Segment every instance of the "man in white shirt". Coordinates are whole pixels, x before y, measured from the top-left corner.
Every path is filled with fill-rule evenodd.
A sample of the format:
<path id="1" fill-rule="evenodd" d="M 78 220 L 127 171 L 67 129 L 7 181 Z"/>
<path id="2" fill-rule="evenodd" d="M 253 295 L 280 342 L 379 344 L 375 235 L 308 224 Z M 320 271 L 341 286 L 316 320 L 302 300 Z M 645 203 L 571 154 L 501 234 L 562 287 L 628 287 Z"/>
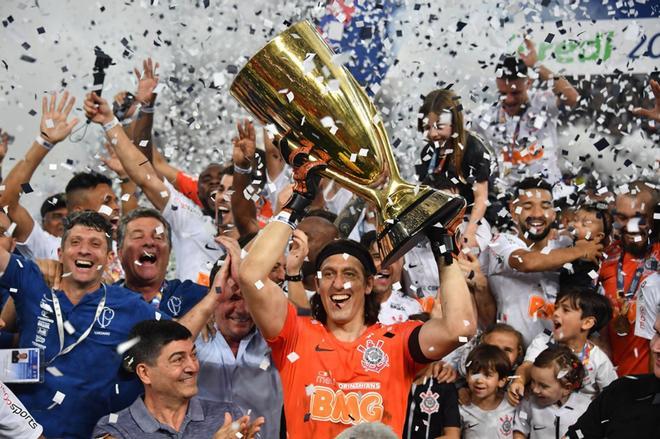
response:
<path id="1" fill-rule="evenodd" d="M 578 240 L 573 247 L 564 247 L 557 241 L 549 239 L 549 234 L 556 217 L 552 196 L 552 186 L 544 180 L 536 178 L 527 178 L 517 185 L 516 197 L 510 204 L 509 209 L 516 226 L 517 234 L 502 233 L 495 236 L 489 245 L 487 275 L 491 291 L 497 302 L 498 319 L 511 325 L 522 333 L 526 346 L 534 337 L 545 329 L 553 329 L 549 319 L 552 314 L 551 307 L 556 298 L 558 287 L 558 270 L 566 264 L 580 258 L 596 261 L 601 256 L 603 247 L 599 241 Z"/>
<path id="2" fill-rule="evenodd" d="M 472 128 L 489 141 L 498 158 L 500 169 L 500 176 L 506 188 L 510 188 L 524 176 L 541 175 L 551 183 L 556 183 L 561 177 L 558 160 L 557 122 L 560 102 L 572 108 L 578 103 L 579 94 L 565 78 L 556 76 L 547 67 L 537 64 L 538 58 L 533 42 L 526 40 L 527 54 L 503 55 L 496 67 L 496 82 L 501 101 L 497 105 L 489 106 L 475 119 Z M 535 75 L 542 81 L 551 83 L 551 90 L 530 89 Z M 529 69 L 536 69 L 535 74 Z"/>

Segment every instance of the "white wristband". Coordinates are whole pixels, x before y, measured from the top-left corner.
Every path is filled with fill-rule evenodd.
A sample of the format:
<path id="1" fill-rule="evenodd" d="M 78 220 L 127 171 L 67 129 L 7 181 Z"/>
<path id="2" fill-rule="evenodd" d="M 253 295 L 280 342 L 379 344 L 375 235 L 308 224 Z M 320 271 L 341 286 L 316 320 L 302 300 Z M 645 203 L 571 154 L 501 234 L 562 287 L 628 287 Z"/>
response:
<path id="1" fill-rule="evenodd" d="M 45 139 L 40 135 L 35 138 L 35 140 L 36 142 L 47 150 L 51 150 L 53 148 L 54 144 L 50 142 Z"/>
<path id="2" fill-rule="evenodd" d="M 241 174 L 247 175 L 252 173 L 252 166 L 251 166 L 248 168 L 244 168 L 237 166 L 239 165 L 234 164 L 234 172 Z"/>
<path id="3" fill-rule="evenodd" d="M 111 121 L 103 125 L 103 128 L 105 132 L 106 132 L 118 125 L 120 125 L 119 121 L 116 116 Z"/>
<path id="4" fill-rule="evenodd" d="M 141 105 L 138 112 L 148 114 L 153 114 L 155 110 L 155 109 L 153 105 L 149 106 Z"/>
<path id="5" fill-rule="evenodd" d="M 291 213 L 286 211 L 281 211 L 276 215 L 272 217 L 271 216 L 270 222 L 274 221 L 283 223 L 287 225 L 293 230 L 297 229 L 297 224 L 290 219 L 291 215 Z"/>

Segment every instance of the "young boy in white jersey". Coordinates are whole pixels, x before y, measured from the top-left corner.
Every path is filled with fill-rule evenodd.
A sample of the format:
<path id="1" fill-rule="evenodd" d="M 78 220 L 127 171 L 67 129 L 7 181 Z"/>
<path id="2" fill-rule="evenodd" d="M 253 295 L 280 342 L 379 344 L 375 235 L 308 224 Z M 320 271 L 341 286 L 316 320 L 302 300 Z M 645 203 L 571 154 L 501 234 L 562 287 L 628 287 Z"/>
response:
<path id="1" fill-rule="evenodd" d="M 466 362 L 467 376 L 466 376 L 471 395 L 471 404 L 459 406 L 462 422 L 462 435 L 463 439 L 492 438 L 503 439 L 512 437 L 515 407 L 509 404 L 504 395 L 504 390 L 511 368 L 511 364 L 506 354 L 498 347 L 486 344 L 480 344 L 469 354 Z"/>
<path id="2" fill-rule="evenodd" d="M 552 345 L 538 355 L 530 371 L 531 381 L 531 396 L 523 400 L 516 410 L 515 414 L 513 439 L 520 439 L 526 438 L 535 439 L 554 439 L 563 437 L 567 431 L 587 409 L 591 401 L 588 396 L 578 391 L 582 385 L 585 373 L 581 362 L 566 345 Z"/>
<path id="3" fill-rule="evenodd" d="M 523 395 L 525 386 L 529 381 L 532 364 L 539 353 L 551 345 L 556 344 L 567 346 L 578 358 L 584 367 L 586 374 L 581 391 L 592 399 L 599 394 L 601 390 L 617 378 L 617 374 L 611 361 L 603 351 L 587 338 L 595 332 L 605 327 L 610 320 L 611 308 L 607 298 L 590 290 L 578 289 L 565 289 L 559 292 L 552 319 L 554 330 L 550 333 L 542 333 L 535 337 L 527 350 L 523 364 L 517 368 L 515 376 L 507 392 L 507 397 L 512 404 L 517 405 Z"/>

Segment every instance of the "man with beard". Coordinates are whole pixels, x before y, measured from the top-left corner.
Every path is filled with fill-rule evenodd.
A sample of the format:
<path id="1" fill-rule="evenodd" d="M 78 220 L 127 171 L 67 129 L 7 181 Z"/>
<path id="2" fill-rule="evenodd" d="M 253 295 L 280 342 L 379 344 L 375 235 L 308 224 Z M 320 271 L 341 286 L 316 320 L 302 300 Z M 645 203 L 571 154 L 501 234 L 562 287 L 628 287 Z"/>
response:
<path id="1" fill-rule="evenodd" d="M 620 237 L 620 241 L 608 252 L 608 257 L 601 267 L 599 280 L 606 296 L 610 299 L 615 313 L 607 331 L 603 331 L 608 339 L 612 353 L 612 359 L 619 375 L 649 373 L 649 350 L 647 339 L 639 336 L 638 305 L 640 287 L 648 276 L 658 271 L 658 262 L 660 258 L 660 244 L 653 241 L 653 211 L 658 202 L 658 191 L 648 183 L 641 181 L 636 181 L 628 185 L 627 191 L 619 194 L 616 199 L 614 213 L 614 227 Z"/>
<path id="2" fill-rule="evenodd" d="M 498 320 L 510 324 L 522 333 L 526 346 L 537 335 L 545 329 L 550 329 L 549 319 L 552 315 L 552 308 L 557 294 L 560 268 L 578 259 L 583 259 L 598 262 L 603 247 L 598 240 L 577 240 L 574 246 L 562 248 L 560 243 L 547 237 L 557 216 L 553 207 L 552 186 L 543 179 L 530 177 L 525 179 L 518 184 L 515 194 L 516 198 L 510 203 L 509 209 L 516 226 L 517 234 L 502 233 L 495 236 L 489 246 L 487 274 L 490 288 L 497 302 Z"/>

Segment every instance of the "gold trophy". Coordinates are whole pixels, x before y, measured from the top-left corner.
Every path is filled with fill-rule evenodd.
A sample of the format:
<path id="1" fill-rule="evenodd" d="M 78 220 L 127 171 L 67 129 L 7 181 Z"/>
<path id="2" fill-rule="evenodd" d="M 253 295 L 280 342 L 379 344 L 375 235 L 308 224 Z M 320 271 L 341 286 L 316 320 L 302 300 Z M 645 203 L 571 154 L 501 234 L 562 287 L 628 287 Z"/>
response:
<path id="1" fill-rule="evenodd" d="M 379 250 L 384 267 L 404 254 L 422 238 L 424 229 L 438 223 L 452 230 L 462 219 L 466 203 L 463 198 L 435 190 L 425 185 L 413 185 L 401 179 L 384 126 L 376 109 L 359 84 L 344 67 L 333 62 L 333 52 L 310 22 L 304 21 L 292 26 L 277 36 L 251 58 L 234 79 L 230 89 L 231 94 L 264 125 L 273 124 L 292 150 L 304 148 L 309 152 L 308 159 L 312 161 L 323 160 L 328 165 L 321 173 L 375 205 L 377 214 L 377 229 Z"/>

